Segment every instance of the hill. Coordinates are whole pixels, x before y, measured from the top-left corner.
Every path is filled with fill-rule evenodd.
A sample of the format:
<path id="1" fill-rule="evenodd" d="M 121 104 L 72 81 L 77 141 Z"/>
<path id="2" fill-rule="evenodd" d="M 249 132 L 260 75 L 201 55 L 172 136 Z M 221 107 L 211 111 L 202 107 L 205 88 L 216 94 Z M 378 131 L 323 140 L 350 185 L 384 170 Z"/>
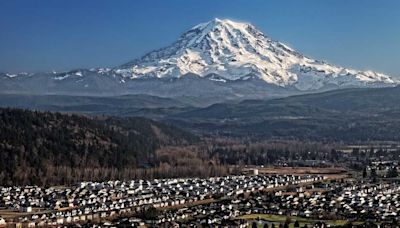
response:
<path id="1" fill-rule="evenodd" d="M 189 110 L 194 103 L 198 103 L 195 98 L 183 97 L 179 99 L 165 98 L 143 94 L 105 97 L 95 96 L 79 96 L 57 95 L 34 95 L 12 94 L 2 94 L 0 97 L 0 107 L 9 108 L 18 108 L 42 111 L 49 111 L 75 113 L 80 113 L 94 115 L 130 116 L 145 116 L 149 118 L 156 118 L 158 117 L 168 110 Z"/>
<path id="2" fill-rule="evenodd" d="M 144 118 L 89 117 L 56 113 L 31 111 L 15 109 L 0 109 L 0 185 L 31 184 L 47 185 L 49 184 L 72 183 L 79 180 L 94 180 L 134 177 L 136 168 L 152 165 L 152 160 L 157 149 L 164 146 L 183 145 L 196 141 L 197 137 L 176 128 Z"/>

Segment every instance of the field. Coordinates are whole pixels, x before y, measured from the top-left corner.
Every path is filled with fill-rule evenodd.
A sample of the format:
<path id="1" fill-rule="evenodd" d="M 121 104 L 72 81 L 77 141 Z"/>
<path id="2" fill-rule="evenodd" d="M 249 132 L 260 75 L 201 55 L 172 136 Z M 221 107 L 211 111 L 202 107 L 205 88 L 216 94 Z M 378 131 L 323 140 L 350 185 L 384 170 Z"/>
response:
<path id="1" fill-rule="evenodd" d="M 291 222 L 289 225 L 289 228 L 293 228 L 295 223 L 293 222 L 298 221 L 301 227 L 305 225 L 312 225 L 319 221 L 326 223 L 328 225 L 335 226 L 344 225 L 348 222 L 345 220 L 316 220 L 308 218 L 305 218 L 294 216 L 274 215 L 270 214 L 253 214 L 249 215 L 246 215 L 240 216 L 234 219 L 238 219 L 253 220 L 260 219 L 271 223 L 282 224 L 288 219 L 286 218 L 290 218 Z M 364 222 L 353 222 L 353 224 L 361 224 Z"/>

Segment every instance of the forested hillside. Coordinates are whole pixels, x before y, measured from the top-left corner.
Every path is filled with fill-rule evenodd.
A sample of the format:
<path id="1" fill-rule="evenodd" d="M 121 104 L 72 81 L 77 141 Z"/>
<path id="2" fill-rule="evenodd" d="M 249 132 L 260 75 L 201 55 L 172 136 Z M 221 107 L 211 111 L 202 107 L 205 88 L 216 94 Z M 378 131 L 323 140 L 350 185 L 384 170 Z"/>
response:
<path id="1" fill-rule="evenodd" d="M 118 178 L 128 178 L 135 175 L 135 169 L 145 166 L 151 166 L 156 150 L 164 146 L 183 145 L 196 141 L 197 137 L 173 127 L 143 118 L 88 117 L 77 115 L 70 115 L 46 112 L 37 112 L 15 109 L 0 109 L 0 185 L 33 184 L 46 185 L 51 184 L 70 183 L 80 180 L 94 180 Z"/>
<path id="2" fill-rule="evenodd" d="M 354 142 L 379 141 L 400 141 L 400 136 L 397 131 L 400 127 L 400 86 L 391 88 L 359 89 L 348 89 L 269 100 L 248 100 L 238 103 L 227 103 L 215 104 L 205 108 L 192 110 L 187 112 L 170 115 L 170 121 L 179 126 L 200 132 L 239 137 L 245 136 L 254 138 L 269 139 L 273 138 L 284 139 L 293 139 L 323 141 L 342 141 L 350 143 Z"/>

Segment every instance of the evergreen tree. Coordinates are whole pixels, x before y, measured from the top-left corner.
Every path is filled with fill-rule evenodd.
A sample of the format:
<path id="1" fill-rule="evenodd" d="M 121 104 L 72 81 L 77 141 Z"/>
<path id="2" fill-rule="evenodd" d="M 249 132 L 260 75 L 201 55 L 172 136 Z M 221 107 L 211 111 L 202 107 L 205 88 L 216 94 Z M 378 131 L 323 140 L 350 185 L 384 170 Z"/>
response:
<path id="1" fill-rule="evenodd" d="M 364 179 L 365 178 L 367 177 L 367 171 L 366 167 L 364 167 L 362 175 Z"/>
<path id="2" fill-rule="evenodd" d="M 389 171 L 388 169 L 387 177 L 390 178 L 398 177 L 398 174 L 397 167 L 393 166 L 394 167 L 390 167 Z"/>
<path id="3" fill-rule="evenodd" d="M 374 168 L 371 169 L 371 174 L 370 174 L 372 181 L 372 182 L 376 182 L 377 180 L 377 176 L 376 169 Z"/>

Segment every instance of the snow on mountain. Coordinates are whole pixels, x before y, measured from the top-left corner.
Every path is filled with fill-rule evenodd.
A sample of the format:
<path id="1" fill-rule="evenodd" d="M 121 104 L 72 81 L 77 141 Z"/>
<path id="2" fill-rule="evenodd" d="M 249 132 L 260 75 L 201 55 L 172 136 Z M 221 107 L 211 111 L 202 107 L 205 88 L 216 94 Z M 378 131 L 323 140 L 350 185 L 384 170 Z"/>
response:
<path id="1" fill-rule="evenodd" d="M 149 53 L 140 58 L 116 68 L 105 68 L 77 69 L 65 72 L 47 72 L 10 74 L 0 73 L 0 94 L 52 94 L 69 95 L 110 96 L 130 94 L 145 94 L 164 97 L 195 97 L 209 103 L 215 103 L 229 100 L 273 98 L 350 87 L 377 87 L 397 85 L 399 81 L 382 74 L 370 71 L 365 72 L 334 66 L 324 62 L 311 59 L 294 50 L 282 43 L 273 40 L 265 35 L 250 24 L 227 20 L 215 19 L 209 22 L 197 25 L 181 35 L 177 41 L 169 46 Z"/>
<path id="2" fill-rule="evenodd" d="M 284 87 L 293 86 L 300 90 L 315 90 L 331 85 L 340 87 L 363 86 L 377 86 L 397 83 L 397 81 L 386 75 L 370 71 L 365 72 L 334 66 L 327 63 L 309 58 L 294 50 L 282 43 L 273 40 L 265 35 L 250 24 L 227 20 L 215 19 L 210 22 L 199 24 L 183 34 L 177 41 L 170 46 L 149 53 L 140 58 L 115 69 L 116 73 L 133 79 L 138 78 L 159 78 L 172 77 L 178 78 L 190 72 L 204 77 L 210 74 L 216 74 L 222 77 L 218 81 L 231 80 L 242 80 L 254 75 L 268 83 Z"/>

